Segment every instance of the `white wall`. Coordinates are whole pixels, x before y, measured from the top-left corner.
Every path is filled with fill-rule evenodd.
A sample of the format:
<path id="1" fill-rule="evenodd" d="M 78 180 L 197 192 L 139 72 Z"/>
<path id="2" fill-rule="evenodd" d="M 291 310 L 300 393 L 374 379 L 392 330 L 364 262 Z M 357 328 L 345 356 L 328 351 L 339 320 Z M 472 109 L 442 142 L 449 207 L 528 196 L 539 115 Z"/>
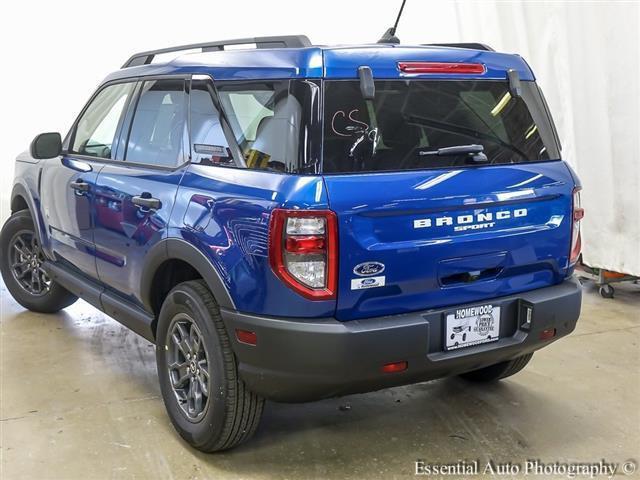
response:
<path id="1" fill-rule="evenodd" d="M 519 53 L 530 63 L 547 98 L 561 137 L 564 157 L 577 171 L 583 184 L 582 200 L 587 214 L 583 222 L 583 259 L 588 265 L 640 276 L 640 99 L 640 1 L 525 3 L 486 1 L 459 5 L 457 11 L 462 39 L 479 37 L 497 49 Z"/>
<path id="2" fill-rule="evenodd" d="M 56 1 L 7 1 L 0 2 L 0 36 L 2 71 L 0 77 L 2 97 L 0 115 L 0 161 L 4 167 L 0 172 L 1 222 L 8 213 L 7 203 L 12 179 L 13 160 L 18 153 L 26 149 L 36 133 L 47 131 L 60 131 L 64 134 L 96 86 L 108 73 L 119 68 L 133 52 L 161 47 L 219 39 L 284 34 L 307 34 L 314 43 L 375 42 L 395 19 L 398 2 L 346 1 L 324 0 L 320 3 L 288 0 L 261 1 L 239 0 L 230 1 L 186 2 L 160 0 Z M 403 39 L 407 41 L 424 42 L 446 39 L 454 41 L 457 37 L 456 10 L 451 2 L 435 2 L 426 10 L 421 0 L 409 0 L 402 24 Z"/>
<path id="3" fill-rule="evenodd" d="M 27 148 L 34 134 L 44 131 L 66 132 L 73 119 L 102 78 L 119 67 L 132 52 L 179 44 L 237 37 L 305 33 L 317 44 L 374 42 L 394 20 L 400 1 L 365 0 L 309 2 L 287 0 L 215 2 L 138 1 L 78 2 L 61 0 L 33 2 L 1 2 L 0 39 L 2 47 L 0 162 L 4 162 L 0 175 L 0 220 L 6 218 L 14 155 Z M 503 51 L 520 53 L 529 61 L 546 93 L 563 139 L 565 157 L 579 170 L 585 185 L 587 251 L 597 252 L 595 263 L 612 262 L 619 266 L 632 265 L 640 271 L 639 259 L 625 260 L 630 255 L 617 247 L 618 257 L 604 255 L 596 248 L 603 237 L 621 247 L 635 222 L 635 239 L 640 228 L 636 197 L 611 197 L 612 191 L 638 187 L 638 101 L 639 55 L 638 50 L 639 2 L 552 2 L 438 1 L 408 0 L 398 33 L 404 43 L 481 41 Z M 594 194 L 605 186 L 606 197 Z M 626 220 L 612 214 L 615 210 L 627 216 Z"/>

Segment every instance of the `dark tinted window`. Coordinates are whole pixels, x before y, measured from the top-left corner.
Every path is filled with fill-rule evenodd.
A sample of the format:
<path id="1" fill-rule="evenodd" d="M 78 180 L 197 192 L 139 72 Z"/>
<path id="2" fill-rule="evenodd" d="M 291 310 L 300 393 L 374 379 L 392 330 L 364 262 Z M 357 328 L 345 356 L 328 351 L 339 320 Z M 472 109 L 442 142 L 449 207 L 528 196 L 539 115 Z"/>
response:
<path id="1" fill-rule="evenodd" d="M 324 144 L 324 172 L 343 172 L 399 170 L 460 166 L 469 164 L 469 156 L 465 154 L 450 156 L 434 156 L 432 151 L 445 147 L 475 144 L 483 145 L 489 163 L 497 164 L 545 160 L 560 158 L 551 126 L 534 82 L 522 82 L 523 97 L 511 97 L 507 81 L 458 81 L 392 80 L 375 82 L 376 88 L 375 98 L 369 105 L 362 99 L 358 81 L 325 81 Z"/>
<path id="2" fill-rule="evenodd" d="M 164 166 L 175 166 L 184 162 L 183 147 L 183 141 L 186 134 L 186 107 L 187 99 L 185 91 L 185 82 L 181 79 L 165 79 L 144 82 L 136 108 L 129 135 L 125 159 L 126 161 Z"/>
<path id="3" fill-rule="evenodd" d="M 193 79 L 191 84 L 190 97 L 190 113 L 191 147 L 192 162 L 209 165 L 234 165 L 234 160 L 223 130 L 219 111 L 214 102 L 213 83 L 209 80 L 197 80 Z"/>
<path id="4" fill-rule="evenodd" d="M 104 88 L 95 96 L 78 121 L 71 147 L 71 152 L 101 158 L 113 158 L 115 151 L 112 147 L 121 118 L 128 99 L 133 89 L 133 83 L 119 83 Z"/>
<path id="5" fill-rule="evenodd" d="M 319 124 L 318 84 L 310 81 L 294 80 L 283 80 L 268 82 L 225 82 L 217 85 L 221 102 L 242 155 L 248 168 L 273 170 L 283 172 L 317 172 L 319 161 L 320 140 L 314 126 Z"/>

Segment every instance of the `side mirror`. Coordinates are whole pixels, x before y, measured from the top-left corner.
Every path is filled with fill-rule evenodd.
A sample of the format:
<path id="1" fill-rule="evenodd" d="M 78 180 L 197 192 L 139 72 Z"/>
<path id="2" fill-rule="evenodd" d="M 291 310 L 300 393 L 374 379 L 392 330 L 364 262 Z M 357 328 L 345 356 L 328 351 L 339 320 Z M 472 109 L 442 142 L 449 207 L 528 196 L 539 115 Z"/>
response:
<path id="1" fill-rule="evenodd" d="M 43 133 L 36 136 L 32 142 L 30 148 L 31 156 L 36 159 L 46 159 L 55 157 L 61 154 L 62 150 L 62 144 L 61 135 L 56 132 L 52 132 L 48 133 Z"/>

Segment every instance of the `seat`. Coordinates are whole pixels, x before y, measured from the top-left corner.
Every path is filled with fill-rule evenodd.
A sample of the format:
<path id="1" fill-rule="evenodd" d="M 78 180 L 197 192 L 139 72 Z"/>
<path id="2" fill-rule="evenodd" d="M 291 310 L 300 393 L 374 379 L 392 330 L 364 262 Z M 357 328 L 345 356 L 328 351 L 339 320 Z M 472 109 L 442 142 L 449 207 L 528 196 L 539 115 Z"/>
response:
<path id="1" fill-rule="evenodd" d="M 256 132 L 256 137 L 251 149 L 269 157 L 266 163 L 276 162 L 281 164 L 286 171 L 294 169 L 297 164 L 299 152 L 299 141 L 302 109 L 300 104 L 294 96 L 289 95 L 276 102 L 273 112 L 273 116 L 268 116 L 261 119 Z M 279 170 L 279 166 L 268 165 Z"/>

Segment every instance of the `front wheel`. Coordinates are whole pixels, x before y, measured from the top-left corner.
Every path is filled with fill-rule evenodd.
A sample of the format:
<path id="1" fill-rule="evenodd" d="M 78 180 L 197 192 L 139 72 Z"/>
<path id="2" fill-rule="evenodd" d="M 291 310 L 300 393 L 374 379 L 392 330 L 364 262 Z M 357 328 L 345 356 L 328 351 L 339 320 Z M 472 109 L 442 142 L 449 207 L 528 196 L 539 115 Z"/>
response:
<path id="1" fill-rule="evenodd" d="M 528 364 L 534 353 L 529 353 L 511 360 L 492 365 L 487 367 L 464 373 L 459 376 L 466 380 L 476 382 L 490 382 L 499 380 L 508 377 L 517 373 L 521 370 Z"/>
<path id="2" fill-rule="evenodd" d="M 192 446 L 204 452 L 211 452 L 229 449 L 247 440 L 255 433 L 262 414 L 264 400 L 249 390 L 238 376 L 236 360 L 217 304 L 203 280 L 183 282 L 170 292 L 164 302 L 159 316 L 156 339 L 156 358 L 161 390 L 166 409 L 172 423 L 180 435 Z"/>
<path id="3" fill-rule="evenodd" d="M 36 235 L 33 222 L 29 211 L 23 210 L 13 214 L 4 225 L 0 234 L 0 269 L 5 285 L 15 300 L 29 310 L 42 313 L 54 313 L 70 305 L 78 298 L 51 279 L 43 268 L 44 256 Z"/>

